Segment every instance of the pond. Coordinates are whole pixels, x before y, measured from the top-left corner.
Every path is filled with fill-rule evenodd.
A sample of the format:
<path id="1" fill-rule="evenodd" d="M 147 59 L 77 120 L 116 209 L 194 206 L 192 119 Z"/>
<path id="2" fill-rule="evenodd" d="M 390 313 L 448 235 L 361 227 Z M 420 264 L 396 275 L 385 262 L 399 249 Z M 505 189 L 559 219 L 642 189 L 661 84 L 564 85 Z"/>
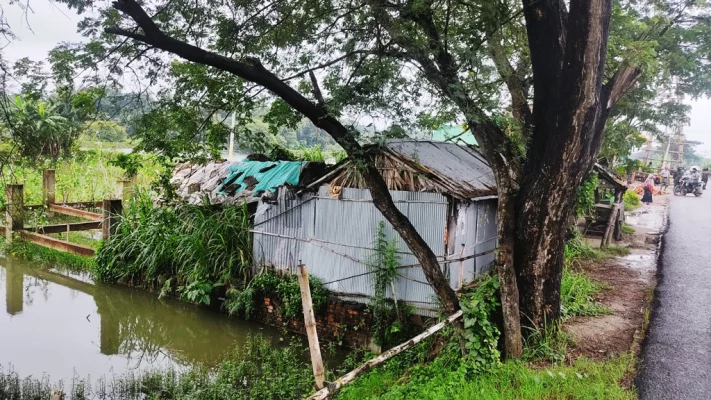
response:
<path id="1" fill-rule="evenodd" d="M 0 330 L 0 366 L 7 368 L 9 364 L 21 376 L 48 376 L 54 381 L 63 380 L 69 383 L 73 376 L 93 378 L 120 374 L 124 372 L 169 367 L 184 368 L 199 364 L 214 366 L 237 346 L 243 345 L 249 336 L 259 333 L 279 343 L 279 334 L 277 329 L 228 317 L 217 312 L 169 299 L 158 299 L 156 294 L 110 285 L 95 285 L 89 277 L 33 267 L 23 260 L 0 256 Z"/>

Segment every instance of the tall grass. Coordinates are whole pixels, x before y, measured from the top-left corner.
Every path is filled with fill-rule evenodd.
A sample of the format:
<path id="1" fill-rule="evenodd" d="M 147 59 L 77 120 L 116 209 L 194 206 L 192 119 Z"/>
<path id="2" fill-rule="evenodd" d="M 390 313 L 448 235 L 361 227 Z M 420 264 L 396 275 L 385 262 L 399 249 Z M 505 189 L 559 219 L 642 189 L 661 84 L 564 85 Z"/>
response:
<path id="1" fill-rule="evenodd" d="M 56 202 L 97 201 L 112 197 L 116 194 L 118 180 L 124 177 L 125 172 L 111 163 L 119 154 L 114 152 L 97 150 L 76 151 L 72 156 L 54 161 L 33 162 L 19 161 L 4 166 L 0 174 L 0 183 L 8 184 L 17 182 L 24 184 L 25 204 L 40 204 L 42 200 L 42 168 L 54 168 L 56 176 Z M 137 186 L 148 186 L 156 181 L 163 168 L 148 156 L 141 156 L 141 166 L 136 177 Z M 0 206 L 5 206 L 5 191 L 0 189 Z"/>
<path id="2" fill-rule="evenodd" d="M 23 378 L 13 371 L 0 369 L 0 400 L 49 400 L 52 393 L 64 392 L 66 400 L 100 399 L 107 400 L 184 399 L 232 400 L 253 399 L 301 399 L 312 391 L 313 379 L 310 364 L 304 360 L 304 346 L 294 343 L 284 347 L 276 347 L 268 340 L 260 336 L 249 338 L 242 349 L 236 350 L 213 371 L 197 367 L 182 373 L 171 370 L 128 373 L 110 378 L 101 378 L 96 380 L 76 378 L 65 386 L 60 383 L 50 383 L 50 377 L 45 376 L 38 379 L 33 377 Z"/>
<path id="3" fill-rule="evenodd" d="M 156 287 L 161 286 L 165 293 L 177 291 L 185 298 L 196 303 L 209 303 L 210 294 L 215 287 L 236 285 L 243 287 L 250 274 L 251 246 L 249 215 L 245 205 L 220 207 L 207 205 L 191 205 L 183 204 L 174 206 L 154 207 L 151 199 L 145 191 L 140 193 L 129 203 L 119 221 L 118 233 L 100 247 L 96 259 L 96 276 L 99 281 L 128 283 Z"/>

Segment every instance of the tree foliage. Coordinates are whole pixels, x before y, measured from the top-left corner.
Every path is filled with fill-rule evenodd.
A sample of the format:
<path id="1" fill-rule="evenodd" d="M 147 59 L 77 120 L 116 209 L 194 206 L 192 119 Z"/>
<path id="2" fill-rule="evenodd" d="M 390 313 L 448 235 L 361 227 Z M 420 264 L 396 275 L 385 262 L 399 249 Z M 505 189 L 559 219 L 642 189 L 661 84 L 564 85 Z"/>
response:
<path id="1" fill-rule="evenodd" d="M 270 109 L 264 119 L 274 133 L 280 127 L 294 128 L 304 116 L 329 135 L 361 164 L 374 202 L 417 257 L 447 312 L 456 310 L 458 302 L 441 271 L 438 260 L 405 216 L 395 207 L 376 168 L 359 143 L 355 121 L 367 125 L 382 119 L 403 128 L 454 120 L 470 127 L 493 171 L 499 192 L 499 249 L 497 256 L 507 353 L 520 355 L 519 301 L 529 320 L 540 326 L 559 317 L 565 226 L 574 208 L 576 189 L 588 174 L 600 151 L 606 122 L 612 117 L 611 131 L 626 138 L 631 128 L 637 130 L 665 106 L 647 106 L 655 91 L 666 87 L 695 96 L 709 93 L 709 16 L 704 1 L 546 0 L 448 1 L 424 0 L 277 0 L 273 1 L 155 0 L 138 3 L 134 0 L 62 0 L 79 11 L 94 10 L 78 27 L 91 41 L 73 57 L 79 62 L 108 66 L 113 80 L 129 71 L 139 74 L 146 83 L 162 85 L 161 105 L 150 112 L 142 129 L 148 135 L 144 146 L 178 154 L 197 149 L 174 144 L 200 134 L 208 141 L 228 133 L 213 126 L 212 116 L 233 111 L 241 126 L 247 126 L 258 106 Z M 638 91 L 628 107 L 618 107 L 629 92 Z M 254 136 L 251 128 L 241 128 L 240 140 Z M 621 152 L 613 142 L 608 146 L 611 158 Z M 166 54 L 178 56 L 189 62 L 173 61 Z"/>

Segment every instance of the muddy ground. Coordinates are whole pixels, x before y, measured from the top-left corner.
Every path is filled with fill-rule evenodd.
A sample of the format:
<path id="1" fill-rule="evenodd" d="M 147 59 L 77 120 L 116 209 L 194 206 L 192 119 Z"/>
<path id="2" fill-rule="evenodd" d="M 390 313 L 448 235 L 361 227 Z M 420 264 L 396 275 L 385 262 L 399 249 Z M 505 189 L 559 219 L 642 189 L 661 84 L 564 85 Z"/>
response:
<path id="1" fill-rule="evenodd" d="M 656 281 L 658 244 L 665 222 L 668 198 L 664 196 L 656 196 L 654 204 L 627 213 L 626 223 L 635 229 L 635 234 L 625 235 L 624 240 L 615 244 L 630 249 L 631 255 L 600 261 L 589 261 L 581 263 L 580 268 L 593 279 L 603 284 L 605 289 L 596 300 L 611 309 L 611 313 L 603 316 L 574 318 L 564 323 L 564 328 L 573 338 L 575 343 L 568 356 L 572 359 L 582 355 L 595 359 L 600 359 L 626 352 L 631 349 L 637 351 L 648 319 L 648 311 Z"/>

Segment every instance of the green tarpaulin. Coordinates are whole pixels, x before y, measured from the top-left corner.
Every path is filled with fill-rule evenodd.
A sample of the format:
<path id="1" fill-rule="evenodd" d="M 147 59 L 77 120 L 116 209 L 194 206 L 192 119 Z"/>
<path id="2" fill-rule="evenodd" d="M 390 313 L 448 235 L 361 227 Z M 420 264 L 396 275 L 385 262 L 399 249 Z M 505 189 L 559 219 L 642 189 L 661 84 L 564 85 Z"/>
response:
<path id="1" fill-rule="evenodd" d="M 218 193 L 225 195 L 232 195 L 246 189 L 250 185 L 254 184 L 254 180 L 258 181 L 252 190 L 254 192 L 270 191 L 274 192 L 278 187 L 286 184 L 297 185 L 299 181 L 301 171 L 305 162 L 300 161 L 296 162 L 286 161 L 269 162 L 247 161 L 235 165 L 230 168 L 228 176 L 218 190 Z M 248 177 L 254 177 L 249 179 L 245 182 Z"/>

